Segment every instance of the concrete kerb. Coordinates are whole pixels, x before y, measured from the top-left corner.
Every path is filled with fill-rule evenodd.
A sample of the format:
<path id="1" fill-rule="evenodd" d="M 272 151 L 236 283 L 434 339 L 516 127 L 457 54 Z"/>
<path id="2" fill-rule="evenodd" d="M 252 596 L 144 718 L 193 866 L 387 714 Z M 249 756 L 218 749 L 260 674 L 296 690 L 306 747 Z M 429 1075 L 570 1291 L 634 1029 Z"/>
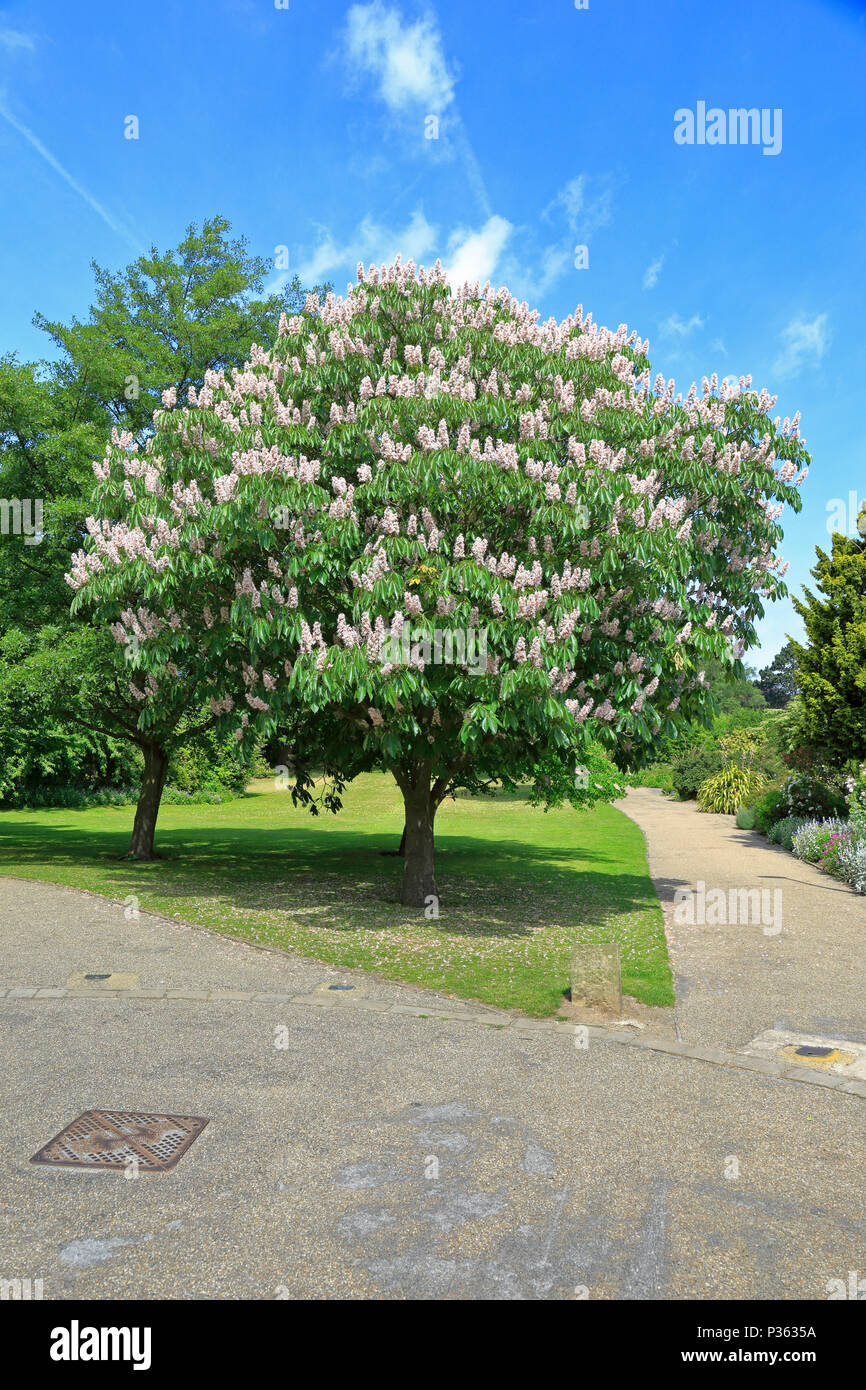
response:
<path id="1" fill-rule="evenodd" d="M 623 1048 L 656 1053 L 752 1073 L 802 1085 L 813 1085 L 866 1099 L 866 1082 L 790 1066 L 790 1062 L 756 1057 L 647 1036 L 638 1037 L 596 1025 L 575 1025 L 565 1020 L 535 1020 L 504 1013 L 497 1014 L 488 1009 L 482 1011 L 438 1005 L 408 1005 L 346 994 L 293 994 L 224 990 L 185 990 L 181 988 L 118 990 L 0 985 L 0 999 L 37 1004 L 41 1001 L 131 999 L 142 1003 L 244 1005 L 284 1005 L 334 1010 L 356 1009 L 399 1016 L 422 1023 L 428 1020 L 445 1021 L 509 1032 L 529 1038 L 540 1033 L 574 1046 L 576 1036 Z"/>
<path id="2" fill-rule="evenodd" d="M 596 1041 L 643 1051 L 652 1051 L 805 1085 L 814 1085 L 866 1099 L 866 1082 L 792 1066 L 789 1061 L 761 1058 L 726 1050 L 717 1050 L 649 1036 L 633 1036 L 629 1030 L 606 1029 L 598 1025 L 576 1025 L 566 1020 L 535 1020 L 518 1014 L 466 1006 L 444 1006 L 437 1000 L 427 1005 L 407 1005 L 369 998 L 362 992 L 331 993 L 320 986 L 314 994 L 291 994 L 253 991 L 162 989 L 99 989 L 10 985 L 0 986 L 0 1000 L 129 999 L 138 1001 L 199 1004 L 222 1003 L 286 1004 L 303 1007 L 350 1009 L 401 1015 L 408 1019 L 448 1021 L 512 1032 L 528 1037 L 538 1033 L 556 1036 L 573 1046 L 576 1033 Z M 143 913 L 169 925 L 203 933 L 223 942 L 314 966 L 327 966 L 326 962 L 244 939 L 148 909 Z M 124 909 L 124 902 L 93 891 L 15 875 L 0 875 L 13 881 L 30 884 L 36 882 Z M 405 984 L 371 972 L 362 978 L 388 985 Z"/>

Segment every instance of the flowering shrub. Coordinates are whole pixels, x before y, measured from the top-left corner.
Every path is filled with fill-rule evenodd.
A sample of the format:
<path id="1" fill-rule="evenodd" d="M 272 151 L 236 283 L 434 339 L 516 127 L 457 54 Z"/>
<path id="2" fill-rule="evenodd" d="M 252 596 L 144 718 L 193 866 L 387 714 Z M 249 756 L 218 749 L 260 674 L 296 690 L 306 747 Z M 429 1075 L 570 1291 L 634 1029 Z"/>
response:
<path id="1" fill-rule="evenodd" d="M 526 779 L 558 757 L 569 775 L 548 780 L 553 793 L 570 783 L 587 743 L 598 742 L 622 763 L 705 711 L 705 658 L 740 659 L 765 599 L 785 594 L 778 520 L 787 502 L 796 508 L 807 459 L 797 421 L 771 419 L 775 397 L 714 377 L 683 396 L 651 368 L 637 333 L 599 327 L 581 308 L 562 322 L 542 321 L 504 288 L 450 287 L 439 263 L 431 270 L 395 264 L 360 270 L 345 298 L 309 296 L 304 313 L 282 318 L 273 351 L 255 345 L 243 371 L 211 371 L 183 406 L 169 389 L 143 452 L 129 434 L 117 434 L 95 470 L 99 486 L 86 549 L 74 555 L 69 584 L 135 658 L 129 687 L 145 722 L 183 671 L 198 674 L 198 695 L 240 740 L 273 733 L 291 719 L 314 717 L 322 734 L 324 763 L 352 768 L 361 760 L 392 772 L 403 793 L 406 819 L 403 901 L 420 907 L 434 893 L 433 828 L 436 809 L 453 790 Z M 483 633 L 488 657 L 482 672 L 427 657 L 435 628 Z"/>
<path id="2" fill-rule="evenodd" d="M 832 832 L 820 850 L 817 862 L 818 868 L 822 871 L 837 877 L 842 877 L 841 866 L 841 857 L 844 847 L 855 838 L 853 830 L 842 828 Z"/>
<path id="3" fill-rule="evenodd" d="M 845 823 L 839 819 L 807 820 L 793 836 L 791 848 L 796 857 L 807 862 L 817 863 L 824 847 L 832 835 L 839 833 L 844 829 Z"/>
<path id="4" fill-rule="evenodd" d="M 768 839 L 788 850 L 792 848 L 793 837 L 803 826 L 805 822 L 803 818 L 795 817 L 786 817 L 773 824 L 768 832 Z"/>
<path id="5" fill-rule="evenodd" d="M 782 816 L 795 816 L 803 818 L 837 816 L 845 813 L 845 804 L 843 799 L 829 787 L 815 778 L 800 774 L 796 774 L 786 779 L 780 789 L 779 809 Z"/>
<path id="6" fill-rule="evenodd" d="M 844 843 L 840 846 L 838 854 L 838 872 L 858 893 L 866 893 L 866 837 L 858 832 L 847 837 Z"/>
<path id="7" fill-rule="evenodd" d="M 860 764 L 856 775 L 849 776 L 846 783 L 848 815 L 849 821 L 859 830 L 866 832 L 866 762 Z"/>

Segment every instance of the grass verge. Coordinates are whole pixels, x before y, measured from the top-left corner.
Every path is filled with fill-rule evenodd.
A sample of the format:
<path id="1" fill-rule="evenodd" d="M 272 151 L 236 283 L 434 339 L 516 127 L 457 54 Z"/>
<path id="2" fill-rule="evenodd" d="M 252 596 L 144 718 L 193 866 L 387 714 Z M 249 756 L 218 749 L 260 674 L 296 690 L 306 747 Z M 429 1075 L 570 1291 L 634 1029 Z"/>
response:
<path id="1" fill-rule="evenodd" d="M 311 817 L 269 782 L 253 784 L 246 796 L 220 806 L 165 806 L 156 832 L 160 860 L 143 865 L 123 860 L 132 825 L 132 807 L 0 812 L 0 872 L 88 889 L 122 901 L 133 894 L 141 908 L 344 967 L 355 967 L 540 1017 L 556 1013 L 567 987 L 571 947 L 578 942 L 619 941 L 624 992 L 655 1006 L 674 1002 L 661 910 L 649 876 L 642 833 L 632 821 L 609 805 L 581 814 L 568 807 L 544 813 L 519 795 L 449 800 L 437 815 L 437 880 L 441 917 L 432 921 L 398 903 L 402 861 L 380 852 L 396 849 L 403 821 L 399 793 L 389 778 L 371 773 L 349 787 L 342 815 Z"/>

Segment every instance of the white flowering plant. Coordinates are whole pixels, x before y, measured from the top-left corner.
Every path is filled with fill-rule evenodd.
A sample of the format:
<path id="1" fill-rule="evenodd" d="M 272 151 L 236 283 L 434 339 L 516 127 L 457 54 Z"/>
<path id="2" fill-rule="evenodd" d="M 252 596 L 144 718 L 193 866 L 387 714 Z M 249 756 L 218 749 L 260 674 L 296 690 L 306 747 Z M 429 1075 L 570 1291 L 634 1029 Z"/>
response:
<path id="1" fill-rule="evenodd" d="M 183 406 L 168 391 L 145 449 L 119 434 L 95 469 L 99 486 L 86 547 L 72 558 L 74 601 L 124 641 L 132 628 L 140 643 L 140 692 L 145 706 L 171 670 L 196 673 L 199 693 L 226 727 L 249 739 L 310 718 L 330 766 L 375 766 L 393 773 L 403 795 L 406 820 L 403 902 L 420 907 L 436 892 L 433 848 L 435 811 L 450 791 L 532 779 L 541 796 L 551 759 L 570 777 L 589 744 L 597 744 L 624 768 L 707 707 L 703 666 L 710 657 L 738 662 L 767 600 L 783 596 L 786 565 L 777 554 L 784 504 L 798 509 L 808 459 L 797 420 L 770 419 L 774 397 L 715 377 L 683 395 L 649 368 L 648 344 L 628 329 L 602 329 L 580 308 L 563 321 L 543 321 L 503 288 L 449 285 L 439 262 L 431 271 L 397 262 L 359 270 L 345 297 L 309 298 L 304 312 L 281 320 L 273 348 L 254 347 L 243 371 L 212 371 Z M 485 632 L 486 670 L 427 660 L 413 630 L 426 625 Z M 413 627 L 409 660 L 387 660 L 408 621 Z"/>

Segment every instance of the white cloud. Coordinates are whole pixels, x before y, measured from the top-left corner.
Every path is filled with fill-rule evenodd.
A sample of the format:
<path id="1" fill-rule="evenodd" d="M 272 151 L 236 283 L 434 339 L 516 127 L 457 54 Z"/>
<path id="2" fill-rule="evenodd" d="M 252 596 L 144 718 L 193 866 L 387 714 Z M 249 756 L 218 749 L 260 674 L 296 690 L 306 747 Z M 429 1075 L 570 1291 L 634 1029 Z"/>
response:
<path id="1" fill-rule="evenodd" d="M 788 377 L 796 375 L 808 363 L 817 364 L 823 357 L 829 345 L 830 333 L 827 314 L 823 312 L 810 321 L 800 318 L 792 320 L 782 333 L 782 349 L 774 364 L 773 370 L 777 376 Z"/>
<path id="2" fill-rule="evenodd" d="M 392 111 L 401 112 L 413 107 L 421 107 L 426 113 L 439 114 L 453 101 L 455 79 L 446 62 L 442 49 L 441 35 L 430 18 L 425 17 L 413 23 L 405 23 L 398 9 L 384 7 L 380 0 L 372 0 L 372 4 L 354 4 L 349 11 L 344 36 L 345 55 L 351 69 L 365 71 L 377 79 L 380 97 Z"/>
<path id="3" fill-rule="evenodd" d="M 353 277 L 357 261 L 391 264 L 399 252 L 405 261 L 412 259 L 420 263 L 426 256 L 431 264 L 436 258 L 437 228 L 430 224 L 421 209 L 417 208 L 403 228 L 388 227 L 376 222 L 368 215 L 341 245 L 327 228 L 321 227 L 319 243 L 295 269 L 303 285 L 310 285 L 331 278 L 340 269 L 351 269 Z M 281 281 L 274 281 L 272 289 L 285 282 L 285 275 Z"/>
<path id="4" fill-rule="evenodd" d="M 382 225 L 368 215 L 346 239 L 337 239 L 327 227 L 320 228 L 319 240 L 303 261 L 273 279 L 267 288 L 273 292 L 281 288 L 295 272 L 305 286 L 335 279 L 337 272 L 349 272 L 353 280 L 357 261 L 391 264 L 399 252 L 405 264 L 409 260 L 430 265 L 440 256 L 450 280 L 455 289 L 464 283 L 491 279 L 502 263 L 503 253 L 514 229 L 508 220 L 500 216 L 492 216 L 479 228 L 459 227 L 445 238 L 438 227 L 430 223 L 421 209 L 416 209 L 403 227 Z"/>
<path id="5" fill-rule="evenodd" d="M 698 314 L 694 314 L 689 320 L 685 321 L 680 318 L 678 314 L 674 313 L 659 326 L 662 337 L 674 337 L 685 338 L 697 329 L 703 327 L 705 322 Z"/>
<path id="6" fill-rule="evenodd" d="M 586 244 L 594 232 L 611 221 L 612 192 L 608 185 L 590 197 L 588 189 L 588 176 L 582 174 L 568 181 L 542 213 L 542 217 L 549 221 L 554 211 L 560 209 L 564 211 L 569 231 Z"/>
<path id="7" fill-rule="evenodd" d="M 376 93 L 394 119 L 400 122 L 402 135 L 415 131 L 408 148 L 414 149 L 416 142 L 421 144 L 427 161 L 457 157 L 461 161 L 468 184 L 484 218 L 493 215 L 481 170 L 467 135 L 455 99 L 456 72 L 445 58 L 442 35 L 429 15 L 410 23 L 399 10 L 375 0 L 370 3 L 352 5 L 341 38 L 343 63 L 353 77 L 364 76 L 374 81 Z M 442 118 L 436 140 L 424 138 L 426 116 Z"/>
<path id="8" fill-rule="evenodd" d="M 482 283 L 492 278 L 501 260 L 503 250 L 513 230 L 512 224 L 505 218 L 494 214 L 478 231 L 459 229 L 450 236 L 446 272 L 453 287 L 457 288 L 467 281 L 471 283 L 478 280 Z"/>
<path id="9" fill-rule="evenodd" d="M 537 254 L 533 254 L 530 265 L 519 263 L 515 256 L 510 256 L 503 262 L 500 274 L 514 296 L 535 305 L 559 280 L 564 273 L 572 268 L 573 255 L 569 245 L 550 245 Z"/>
<path id="10" fill-rule="evenodd" d="M 643 279 L 643 289 L 648 290 L 654 288 L 658 281 L 664 262 L 664 255 L 661 255 L 652 261 L 645 271 Z"/>
<path id="11" fill-rule="evenodd" d="M 723 340 L 718 337 L 711 342 L 711 350 L 719 353 L 724 356 L 728 355 L 727 349 Z"/>
<path id="12" fill-rule="evenodd" d="M 16 49 L 24 49 L 30 51 L 35 51 L 35 42 L 27 33 L 6 29 L 0 29 L 0 46 L 11 50 Z"/>

